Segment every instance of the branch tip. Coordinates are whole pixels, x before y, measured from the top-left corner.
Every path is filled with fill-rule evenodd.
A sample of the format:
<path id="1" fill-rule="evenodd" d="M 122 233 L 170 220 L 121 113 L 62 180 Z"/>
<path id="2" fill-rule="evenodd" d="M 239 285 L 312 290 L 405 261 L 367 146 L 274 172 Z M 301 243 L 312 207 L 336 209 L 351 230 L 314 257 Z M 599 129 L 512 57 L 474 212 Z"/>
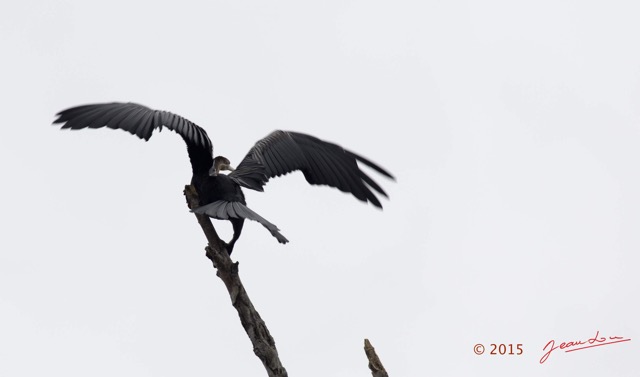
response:
<path id="1" fill-rule="evenodd" d="M 369 340 L 365 338 L 364 343 L 364 347 L 365 353 L 369 361 L 368 365 L 373 377 L 389 377 L 377 354 L 376 353 L 374 348 Z"/>

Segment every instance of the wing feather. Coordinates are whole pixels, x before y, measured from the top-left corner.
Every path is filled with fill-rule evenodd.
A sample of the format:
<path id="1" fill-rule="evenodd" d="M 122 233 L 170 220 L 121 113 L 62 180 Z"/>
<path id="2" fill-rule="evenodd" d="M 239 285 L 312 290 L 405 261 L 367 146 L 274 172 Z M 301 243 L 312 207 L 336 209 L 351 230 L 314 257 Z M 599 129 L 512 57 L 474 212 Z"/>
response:
<path id="1" fill-rule="evenodd" d="M 122 129 L 142 138 L 149 138 L 153 130 L 164 126 L 178 133 L 190 141 L 204 147 L 211 147 L 211 142 L 203 129 L 186 119 L 170 112 L 154 110 L 136 103 L 109 103 L 105 104 L 96 104 L 79 106 L 64 110 L 57 114 L 58 118 L 54 121 L 54 125 L 63 123 L 62 128 L 82 129 L 91 126 L 97 128 L 106 127 Z"/>
<path id="2" fill-rule="evenodd" d="M 99 128 L 103 125 L 100 125 L 100 124 L 104 118 L 110 115 L 109 110 L 110 109 L 103 109 L 102 111 L 98 112 L 96 112 L 94 120 L 88 125 L 88 128 Z"/>
<path id="3" fill-rule="evenodd" d="M 310 160 L 316 162 L 318 167 L 316 172 L 320 180 L 317 184 L 326 184 L 333 187 L 339 188 L 345 185 L 342 185 L 337 181 L 334 170 L 329 163 L 327 163 L 323 154 L 314 149 L 310 148 L 308 150 L 308 156 L 311 157 Z"/>
<path id="4" fill-rule="evenodd" d="M 111 109 L 107 107 L 105 107 L 104 111 L 101 116 L 93 121 L 89 124 L 88 128 L 100 128 L 105 126 L 106 125 L 119 114 L 116 112 L 111 111 Z"/>
<path id="5" fill-rule="evenodd" d="M 64 113 L 62 112 L 58 114 L 60 122 L 65 122 L 78 115 L 86 112 L 91 110 L 93 107 L 93 105 L 81 105 L 83 106 L 79 106 L 69 109 L 67 109 Z"/>
<path id="6" fill-rule="evenodd" d="M 88 117 L 92 119 L 100 114 L 101 114 L 101 109 L 94 109 L 88 108 L 84 109 L 78 113 L 78 117 Z M 79 129 L 84 128 L 85 126 L 82 121 L 79 120 L 79 118 L 71 118 L 62 128 Z"/>
<path id="7" fill-rule="evenodd" d="M 130 114 L 137 110 L 135 107 L 129 107 L 127 108 L 123 108 L 119 111 L 112 111 L 116 114 L 113 119 L 112 119 L 105 125 L 112 129 L 116 129 L 121 128 L 121 124 L 123 120 L 127 118 Z M 128 132 L 130 131 L 122 127 L 122 129 Z M 82 119 L 82 117 L 78 117 L 78 119 Z"/>
<path id="8" fill-rule="evenodd" d="M 178 133 L 186 143 L 194 172 L 207 172 L 213 163 L 212 152 L 212 144 L 205 130 L 194 123 L 178 115 L 169 112 L 156 110 L 134 103 L 108 103 L 78 106 L 64 110 L 57 114 L 57 119 L 52 123 L 62 124 L 61 128 L 66 129 L 100 128 L 105 127 L 124 130 L 145 140 L 149 140 L 154 130 L 166 127 Z"/>
<path id="9" fill-rule="evenodd" d="M 149 134 L 145 134 L 143 126 L 146 122 L 151 114 L 143 111 L 139 111 L 133 115 L 129 118 L 129 122 L 133 124 L 132 133 L 142 139 L 148 140 L 150 138 L 152 130 L 150 130 Z"/>
<path id="10" fill-rule="evenodd" d="M 261 191 L 270 178 L 280 176 L 297 170 L 301 171 L 308 182 L 315 185 L 327 185 L 352 194 L 359 200 L 371 203 L 377 207 L 383 207 L 373 190 L 381 195 L 387 197 L 387 195 L 375 181 L 359 168 L 358 162 L 363 163 L 379 173 L 393 180 L 393 176 L 381 167 L 366 159 L 337 145 L 306 134 L 283 131 L 275 131 L 257 142 L 233 172 L 228 175 L 242 186 L 256 190 Z"/>

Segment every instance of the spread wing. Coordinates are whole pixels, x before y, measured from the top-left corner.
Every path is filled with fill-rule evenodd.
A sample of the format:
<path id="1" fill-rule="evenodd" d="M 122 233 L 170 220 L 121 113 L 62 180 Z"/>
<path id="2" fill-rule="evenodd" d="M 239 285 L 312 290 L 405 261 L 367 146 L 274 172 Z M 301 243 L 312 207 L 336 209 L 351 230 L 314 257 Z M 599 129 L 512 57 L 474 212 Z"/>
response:
<path id="1" fill-rule="evenodd" d="M 58 113 L 54 124 L 63 124 L 61 129 L 75 129 L 108 127 L 114 129 L 121 129 L 148 141 L 155 129 L 161 130 L 165 127 L 178 133 L 186 143 L 194 172 L 207 172 L 212 165 L 212 144 L 205 130 L 188 120 L 178 115 L 165 111 L 154 110 L 136 103 L 107 103 L 105 104 L 93 104 L 69 108 Z"/>
<path id="2" fill-rule="evenodd" d="M 358 199 L 382 208 L 381 204 L 372 189 L 383 196 L 388 197 L 380 186 L 359 168 L 358 162 L 363 163 L 386 177 L 393 179 L 392 175 L 377 165 L 365 158 L 336 145 L 305 134 L 278 130 L 257 142 L 233 172 L 228 175 L 242 186 L 259 191 L 263 191 L 263 187 L 270 178 L 280 176 L 299 169 L 311 185 L 326 185 L 337 188 L 342 191 L 351 193 Z"/>

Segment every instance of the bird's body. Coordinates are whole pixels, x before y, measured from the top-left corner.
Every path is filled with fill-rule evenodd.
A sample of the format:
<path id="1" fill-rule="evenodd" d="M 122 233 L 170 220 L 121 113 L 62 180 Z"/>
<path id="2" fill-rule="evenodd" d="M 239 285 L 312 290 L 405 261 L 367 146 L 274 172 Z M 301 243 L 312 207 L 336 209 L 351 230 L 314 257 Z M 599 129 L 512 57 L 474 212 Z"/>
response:
<path id="1" fill-rule="evenodd" d="M 219 174 L 214 176 L 206 175 L 193 175 L 191 183 L 196 189 L 198 193 L 201 206 L 212 203 L 216 201 L 221 200 L 232 202 L 239 202 L 242 204 L 246 205 L 245 197 L 240 186 L 225 174 Z"/>
<path id="2" fill-rule="evenodd" d="M 245 218 L 259 222 L 281 243 L 288 243 L 277 227 L 247 207 L 242 187 L 261 191 L 269 179 L 297 170 L 302 171 L 307 181 L 312 184 L 327 185 L 351 193 L 360 200 L 370 202 L 381 209 L 381 204 L 371 189 L 386 197 L 385 192 L 369 177 L 358 168 L 357 161 L 361 162 L 389 178 L 393 178 L 388 172 L 366 159 L 334 144 L 323 141 L 312 136 L 293 132 L 275 131 L 255 144 L 235 170 L 231 166 L 229 160 L 222 156 L 214 157 L 212 144 L 205 130 L 184 118 L 168 112 L 155 110 L 133 103 L 110 103 L 75 107 L 60 112 L 54 123 L 64 123 L 62 128 L 76 129 L 109 127 L 122 129 L 146 140 L 150 138 L 154 129 L 166 127 L 180 134 L 186 144 L 193 172 L 191 183 L 198 193 L 200 207 L 192 211 L 214 218 L 231 221 L 234 232 L 233 239 L 225 246 L 230 254 L 241 233 Z M 223 170 L 231 171 L 229 175 L 222 174 Z"/>
<path id="3" fill-rule="evenodd" d="M 194 186 L 198 194 L 200 209 L 209 204 L 217 202 L 238 203 L 246 206 L 246 202 L 241 187 L 225 174 L 210 175 L 208 174 L 194 174 L 190 185 Z M 229 216 L 228 219 L 232 224 L 234 233 L 231 241 L 226 244 L 226 248 L 229 254 L 230 254 L 241 233 L 245 218 L 241 218 Z M 216 218 L 221 218 L 217 216 L 210 216 Z"/>

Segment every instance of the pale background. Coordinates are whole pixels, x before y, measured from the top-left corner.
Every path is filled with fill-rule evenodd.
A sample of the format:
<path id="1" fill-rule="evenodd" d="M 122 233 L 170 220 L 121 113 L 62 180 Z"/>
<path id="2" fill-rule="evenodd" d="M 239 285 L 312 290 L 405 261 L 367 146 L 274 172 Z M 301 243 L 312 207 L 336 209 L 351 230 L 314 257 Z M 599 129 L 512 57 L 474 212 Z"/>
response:
<path id="1" fill-rule="evenodd" d="M 105 129 L 64 132 L 50 125 L 57 110 L 92 102 L 132 101 L 181 114 L 208 130 L 217 152 L 237 163 L 254 143 L 276 128 L 310 133 L 367 156 L 396 174 L 397 183 L 375 176 L 390 195 L 381 212 L 333 189 L 308 186 L 300 173 L 271 181 L 264 193 L 246 192 L 250 207 L 279 226 L 291 243 L 282 247 L 258 223 L 247 223 L 234 252 L 246 288 L 276 340 L 281 358 L 291 376 L 369 376 L 362 340 L 370 337 L 391 376 L 637 376 L 640 369 L 639 247 L 640 205 L 640 5 L 635 1 L 388 1 L 252 1 L 204 2 L 112 1 L 100 4 L 81 1 L 6 1 L 0 7 L 2 133 L 0 137 L 0 167 L 3 177 L 0 196 L 0 376 L 266 376 L 243 330 L 224 287 L 204 254 L 205 239 L 181 193 L 190 176 L 189 160 L 180 137 L 165 131 L 145 143 L 127 133 Z M 586 340 L 596 332 L 633 338 L 631 342 L 569 353 L 558 351 L 542 366 L 538 362 L 547 341 Z M 475 356 L 473 344 L 523 343 L 523 356 Z M 228 239 L 230 226 L 219 225 Z"/>

